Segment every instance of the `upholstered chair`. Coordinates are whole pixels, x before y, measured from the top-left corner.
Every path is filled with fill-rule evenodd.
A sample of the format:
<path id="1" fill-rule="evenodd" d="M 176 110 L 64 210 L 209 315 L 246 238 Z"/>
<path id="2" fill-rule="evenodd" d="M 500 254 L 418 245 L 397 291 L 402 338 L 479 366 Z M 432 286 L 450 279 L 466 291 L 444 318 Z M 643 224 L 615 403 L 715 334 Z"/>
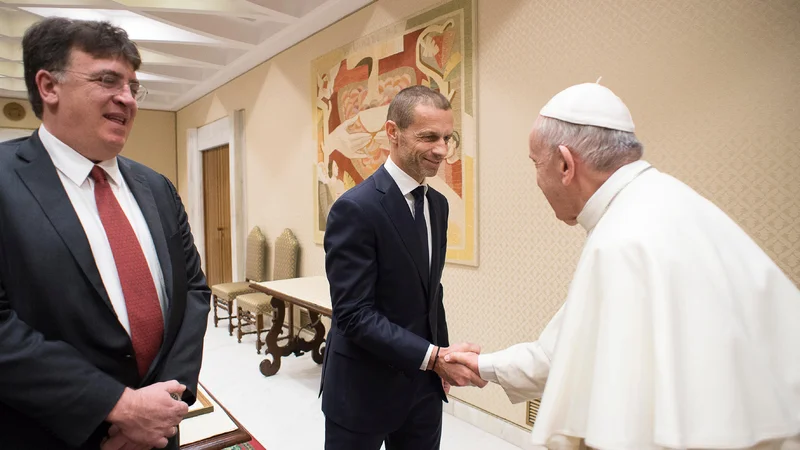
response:
<path id="1" fill-rule="evenodd" d="M 264 316 L 273 312 L 270 304 L 272 297 L 266 293 L 256 292 L 237 296 L 238 317 L 239 315 L 237 336 L 240 343 L 243 335 L 256 334 L 256 349 L 259 354 L 264 343 L 261 339 L 261 333 L 265 331 L 264 326 Z M 292 231 L 288 228 L 276 239 L 274 253 L 273 280 L 296 278 L 298 273 L 299 243 Z M 255 325 L 255 330 L 244 332 L 243 326 Z"/>
<path id="2" fill-rule="evenodd" d="M 214 325 L 217 326 L 220 320 L 228 320 L 229 335 L 233 335 L 234 324 L 232 319 L 237 319 L 233 305 L 235 299 L 242 294 L 255 292 L 255 290 L 249 287 L 250 282 L 260 282 L 266 280 L 266 239 L 259 227 L 255 226 L 248 235 L 247 242 L 245 269 L 245 281 L 219 284 L 211 286 L 211 297 L 214 310 Z M 218 316 L 218 310 L 226 311 L 228 316 Z"/>

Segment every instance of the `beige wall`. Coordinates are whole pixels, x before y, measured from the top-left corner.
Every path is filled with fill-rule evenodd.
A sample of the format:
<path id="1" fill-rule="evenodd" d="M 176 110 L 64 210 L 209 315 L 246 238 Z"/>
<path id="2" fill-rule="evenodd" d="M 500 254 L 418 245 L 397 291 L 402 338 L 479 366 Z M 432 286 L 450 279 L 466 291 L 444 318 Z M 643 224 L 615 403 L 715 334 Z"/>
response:
<path id="1" fill-rule="evenodd" d="M 750 233 L 795 281 L 800 283 L 800 111 L 800 45 L 800 4 L 794 0 L 754 2 L 747 0 L 599 0 L 591 2 L 528 0 L 478 0 L 478 159 L 480 268 L 447 265 L 443 279 L 451 341 L 472 340 L 490 351 L 536 337 L 563 299 L 585 235 L 556 221 L 535 183 L 532 164 L 527 158 L 527 133 L 540 107 L 555 93 L 572 84 L 602 79 L 630 106 L 649 162 L 680 178 L 721 206 Z M 201 126 L 241 108 L 246 110 L 246 158 L 247 226 L 260 225 L 272 242 L 286 226 L 294 230 L 302 244 L 302 275 L 324 275 L 323 250 L 312 242 L 312 167 L 315 156 L 311 125 L 310 60 L 437 2 L 426 0 L 381 0 L 288 50 L 182 110 L 177 114 L 178 168 L 181 192 L 186 199 L 186 129 Z M 485 389 L 454 389 L 454 395 L 490 412 L 522 425 L 524 405 L 511 406 L 499 388 L 492 386 Z"/>
<path id="2" fill-rule="evenodd" d="M 176 114 L 172 112 L 145 110 L 139 110 L 132 132 L 124 149 L 122 155 L 144 164 L 169 178 L 172 182 L 177 184 L 176 129 Z M 4 98 L 0 98 L 0 111 L 8 103 L 13 101 L 22 104 L 26 110 L 26 116 L 22 121 L 12 122 L 0 113 L 0 127 L 34 129 L 38 127 L 40 122 L 35 116 L 27 100 Z"/>
<path id="3" fill-rule="evenodd" d="M 166 176 L 177 185 L 178 181 L 177 174 L 176 139 L 176 113 L 171 112 L 148 110 L 140 110 L 137 114 L 133 128 L 123 151 L 122 155 L 141 163 Z"/>

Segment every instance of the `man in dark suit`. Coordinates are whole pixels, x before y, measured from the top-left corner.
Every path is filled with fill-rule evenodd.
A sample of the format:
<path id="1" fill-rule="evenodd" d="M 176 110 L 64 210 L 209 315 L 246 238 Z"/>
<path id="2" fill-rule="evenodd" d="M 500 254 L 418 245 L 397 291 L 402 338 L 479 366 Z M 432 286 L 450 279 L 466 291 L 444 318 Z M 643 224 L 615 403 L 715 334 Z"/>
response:
<path id="1" fill-rule="evenodd" d="M 120 156 L 145 91 L 135 78 L 141 56 L 124 31 L 107 23 L 51 18 L 33 25 L 23 37 L 24 71 L 31 105 L 43 124 L 31 137 L 0 144 L 0 448 L 5 450 L 30 449 L 140 450 L 154 447 L 178 449 L 177 426 L 195 399 L 210 297 L 185 212 L 174 186 L 163 176 L 142 165 Z"/>
<path id="2" fill-rule="evenodd" d="M 467 369 L 444 362 L 446 353 L 466 348 L 479 352 L 477 345 L 465 344 L 449 347 L 448 335 L 440 281 L 445 259 L 448 206 L 446 198 L 426 184 L 425 179 L 436 175 L 453 134 L 453 115 L 449 102 L 441 94 L 423 86 L 413 86 L 398 93 L 390 105 L 385 129 L 391 145 L 390 159 L 370 177 L 341 196 L 330 209 L 325 236 L 326 268 L 331 290 L 333 313 L 322 374 L 323 392 L 322 408 L 326 416 L 326 450 L 378 450 L 385 440 L 387 450 L 430 450 L 439 448 L 442 419 L 442 403 L 451 384 L 484 386 L 485 382 Z"/>

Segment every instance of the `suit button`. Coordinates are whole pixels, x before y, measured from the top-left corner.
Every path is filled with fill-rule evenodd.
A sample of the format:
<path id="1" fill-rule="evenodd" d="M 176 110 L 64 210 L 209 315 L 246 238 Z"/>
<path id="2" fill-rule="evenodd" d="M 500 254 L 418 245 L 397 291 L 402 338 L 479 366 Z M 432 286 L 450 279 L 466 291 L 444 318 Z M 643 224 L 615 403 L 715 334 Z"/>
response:
<path id="1" fill-rule="evenodd" d="M 129 360 L 133 359 L 133 355 L 131 354 L 128 354 L 124 355 L 124 358 L 128 360 Z"/>

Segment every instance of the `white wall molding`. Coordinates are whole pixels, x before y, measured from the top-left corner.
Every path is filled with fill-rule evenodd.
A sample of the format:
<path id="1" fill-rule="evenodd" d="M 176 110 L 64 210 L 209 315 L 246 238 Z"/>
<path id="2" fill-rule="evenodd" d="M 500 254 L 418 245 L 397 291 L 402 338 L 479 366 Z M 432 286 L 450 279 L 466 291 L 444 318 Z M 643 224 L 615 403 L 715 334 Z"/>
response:
<path id="1" fill-rule="evenodd" d="M 448 403 L 443 403 L 443 411 L 478 428 L 502 439 L 522 449 L 531 450 L 538 448 L 532 444 L 530 431 L 506 420 L 498 417 L 451 396 L 448 396 Z"/>
<path id="2" fill-rule="evenodd" d="M 233 281 L 244 280 L 244 267 L 246 240 L 246 210 L 245 169 L 244 110 L 235 110 L 232 116 L 227 116 L 199 128 L 191 128 L 187 130 L 187 165 L 189 200 L 189 218 L 198 251 L 201 256 L 203 269 L 205 270 L 205 235 L 202 152 L 228 144 L 229 150 L 231 228 L 231 258 Z"/>

